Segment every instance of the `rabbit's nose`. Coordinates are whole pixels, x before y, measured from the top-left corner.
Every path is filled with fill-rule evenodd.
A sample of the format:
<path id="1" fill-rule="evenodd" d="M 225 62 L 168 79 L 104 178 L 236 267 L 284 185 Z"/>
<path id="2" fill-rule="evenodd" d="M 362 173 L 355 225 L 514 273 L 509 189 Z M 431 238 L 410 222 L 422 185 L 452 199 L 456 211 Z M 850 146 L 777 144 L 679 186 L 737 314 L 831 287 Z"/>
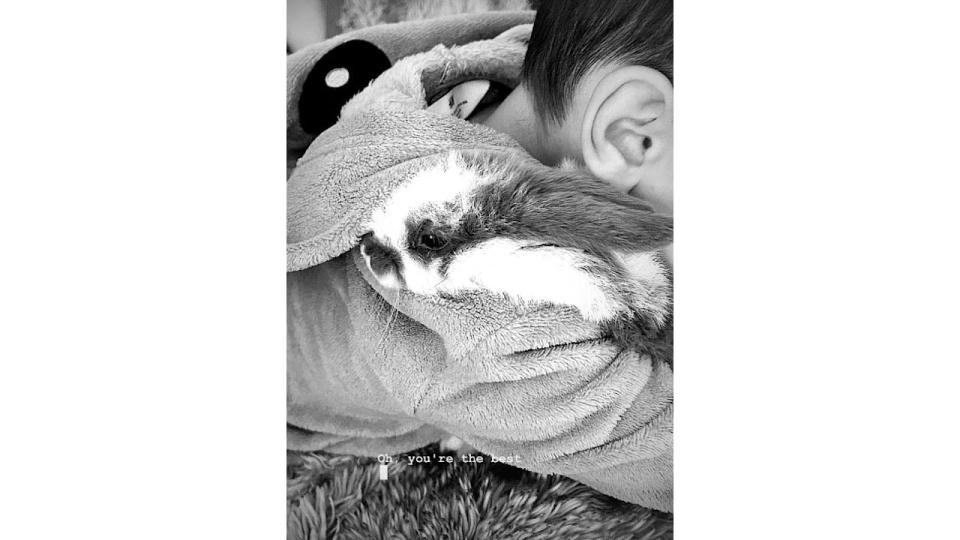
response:
<path id="1" fill-rule="evenodd" d="M 365 258 L 370 269 L 376 276 L 381 277 L 394 273 L 399 275 L 400 265 L 400 257 L 396 250 L 382 243 L 371 234 L 368 234 L 361 238 L 360 247 L 361 253 Z"/>

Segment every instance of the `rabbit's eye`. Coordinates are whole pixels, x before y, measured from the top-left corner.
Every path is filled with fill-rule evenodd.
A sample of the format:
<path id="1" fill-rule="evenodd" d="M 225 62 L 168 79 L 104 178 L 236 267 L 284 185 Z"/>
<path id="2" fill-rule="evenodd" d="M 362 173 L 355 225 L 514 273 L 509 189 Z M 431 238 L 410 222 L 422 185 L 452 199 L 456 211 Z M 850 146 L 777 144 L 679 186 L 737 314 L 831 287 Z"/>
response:
<path id="1" fill-rule="evenodd" d="M 431 231 L 422 231 L 418 240 L 418 246 L 427 250 L 434 251 L 441 249 L 447 244 L 447 241 L 439 235 Z"/>
<path id="2" fill-rule="evenodd" d="M 437 226 L 431 219 L 425 219 L 418 224 L 415 228 L 410 229 L 410 235 L 408 238 L 408 243 L 409 249 L 428 259 L 435 257 L 437 252 L 447 247 L 450 242 L 450 238 L 442 226 Z"/>

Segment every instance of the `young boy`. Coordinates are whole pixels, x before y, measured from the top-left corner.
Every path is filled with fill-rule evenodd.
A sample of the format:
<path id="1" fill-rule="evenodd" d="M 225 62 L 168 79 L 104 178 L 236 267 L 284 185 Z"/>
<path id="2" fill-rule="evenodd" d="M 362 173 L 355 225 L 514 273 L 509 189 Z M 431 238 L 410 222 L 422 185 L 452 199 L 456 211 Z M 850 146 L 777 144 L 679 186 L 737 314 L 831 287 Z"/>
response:
<path id="1" fill-rule="evenodd" d="M 610 0 L 603 2 L 585 2 L 574 0 L 544 1 L 537 13 L 522 72 L 523 82 L 498 107 L 478 112 L 474 120 L 512 136 L 534 157 L 548 165 L 557 165 L 565 157 L 581 163 L 595 176 L 623 191 L 647 200 L 659 212 L 672 215 L 673 101 L 672 74 L 673 54 L 672 2 L 653 0 Z"/>
<path id="2" fill-rule="evenodd" d="M 537 13 L 522 72 L 523 82 L 497 108 L 478 120 L 513 137 L 532 155 L 545 164 L 556 165 L 564 158 L 572 158 L 584 164 L 593 174 L 614 186 L 651 202 L 659 212 L 672 212 L 672 6 L 670 2 L 626 0 L 611 0 L 599 3 L 557 0 L 544 3 Z"/>
<path id="3" fill-rule="evenodd" d="M 595 329 L 566 313 L 546 307 L 528 306 L 512 312 L 489 299 L 472 305 L 474 312 L 454 313 L 412 298 L 399 307 L 375 289 L 350 252 L 288 275 L 288 448 L 372 455 L 410 451 L 452 432 L 492 456 L 516 456 L 512 463 L 530 470 L 563 474 L 621 499 L 662 510 L 672 510 L 672 369 L 598 339 Z M 512 136 L 533 156 L 550 165 L 570 157 L 620 190 L 646 198 L 662 212 L 671 212 L 672 20 L 670 4 L 617 0 L 600 3 L 560 0 L 540 6 L 523 69 L 523 82 L 496 106 L 474 113 L 470 119 Z M 297 166 L 309 167 L 328 159 L 321 151 Z"/>

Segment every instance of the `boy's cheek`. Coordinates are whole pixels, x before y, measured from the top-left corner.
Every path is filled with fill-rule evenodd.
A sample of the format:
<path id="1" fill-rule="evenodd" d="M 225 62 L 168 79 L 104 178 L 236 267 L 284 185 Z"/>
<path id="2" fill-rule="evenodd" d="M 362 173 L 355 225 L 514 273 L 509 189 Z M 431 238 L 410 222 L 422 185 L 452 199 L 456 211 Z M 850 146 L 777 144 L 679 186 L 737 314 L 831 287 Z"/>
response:
<path id="1" fill-rule="evenodd" d="M 642 183 L 638 183 L 629 190 L 628 194 L 635 197 L 641 198 L 648 202 L 656 212 L 669 215 L 672 215 L 673 206 L 672 201 L 672 185 L 653 186 Z"/>
<path id="2" fill-rule="evenodd" d="M 671 244 L 660 250 L 661 256 L 662 254 L 663 259 L 671 270 L 673 267 L 673 244 Z"/>

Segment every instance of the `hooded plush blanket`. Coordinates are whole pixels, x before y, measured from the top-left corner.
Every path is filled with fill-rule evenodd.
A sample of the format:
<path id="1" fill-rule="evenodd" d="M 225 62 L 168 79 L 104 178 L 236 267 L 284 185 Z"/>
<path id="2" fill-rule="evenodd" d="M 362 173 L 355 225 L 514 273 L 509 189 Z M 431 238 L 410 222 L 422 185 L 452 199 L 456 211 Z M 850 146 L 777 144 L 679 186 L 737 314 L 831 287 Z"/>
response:
<path id="1" fill-rule="evenodd" d="M 288 141 L 288 445 L 290 449 L 373 455 L 411 451 L 452 433 L 487 454 L 532 471 L 566 475 L 622 500 L 672 512 L 672 370 L 666 362 L 618 348 L 571 309 L 547 305 L 519 306 L 497 296 L 476 292 L 455 299 L 426 297 L 383 289 L 358 254 L 357 239 L 374 210 L 389 194 L 418 171 L 455 149 L 526 156 L 514 140 L 487 127 L 426 110 L 429 103 L 458 83 L 477 78 L 497 81 L 512 87 L 517 84 L 529 28 L 530 12 L 461 17 L 432 21 L 433 39 L 424 39 L 397 58 L 395 43 L 359 31 L 292 55 L 289 66 Z M 381 67 L 356 76 L 370 85 L 322 103 L 301 103 L 333 92 L 317 82 L 337 68 L 329 53 L 354 40 L 353 51 L 384 49 Z M 471 43 L 453 46 L 451 26 L 470 30 Z"/>

